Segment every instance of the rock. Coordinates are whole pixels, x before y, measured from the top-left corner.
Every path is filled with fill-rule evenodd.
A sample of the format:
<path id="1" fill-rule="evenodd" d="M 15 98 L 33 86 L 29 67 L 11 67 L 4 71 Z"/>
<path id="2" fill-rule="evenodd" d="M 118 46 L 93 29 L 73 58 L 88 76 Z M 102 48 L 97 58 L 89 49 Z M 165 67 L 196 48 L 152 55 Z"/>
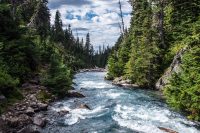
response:
<path id="1" fill-rule="evenodd" d="M 63 115 L 69 114 L 69 111 L 67 110 L 62 110 L 58 112 L 60 116 L 65 116 Z"/>
<path id="2" fill-rule="evenodd" d="M 0 95 L 0 102 L 2 102 L 6 101 L 6 97 L 4 95 Z"/>
<path id="3" fill-rule="evenodd" d="M 40 129 L 41 131 L 40 127 L 39 127 L 35 125 L 30 125 L 28 126 L 23 128 L 16 133 L 40 133 Z"/>
<path id="4" fill-rule="evenodd" d="M 78 71 L 79 73 L 88 72 L 106 72 L 106 69 L 102 68 L 94 67 L 96 68 L 86 69 L 82 69 Z"/>
<path id="5" fill-rule="evenodd" d="M 26 111 L 26 114 L 30 116 L 33 116 L 35 113 L 33 108 L 29 107 L 28 108 Z"/>
<path id="6" fill-rule="evenodd" d="M 88 105 L 84 104 L 81 104 L 78 108 L 91 110 L 91 109 Z"/>
<path id="7" fill-rule="evenodd" d="M 159 129 L 167 133 L 177 133 L 179 132 L 173 131 L 173 130 L 162 127 L 158 127 Z"/>
<path id="8" fill-rule="evenodd" d="M 84 98 L 85 96 L 79 92 L 72 90 L 70 91 L 68 91 L 67 96 L 70 97 L 80 98 Z"/>
<path id="9" fill-rule="evenodd" d="M 33 119 L 33 123 L 38 126 L 41 127 L 45 127 L 46 123 L 47 122 L 45 117 L 41 114 L 36 115 Z"/>
<path id="10" fill-rule="evenodd" d="M 120 85 L 124 86 L 122 87 L 128 87 L 126 88 L 132 87 L 132 84 L 129 84 L 125 83 Z"/>
<path id="11" fill-rule="evenodd" d="M 39 80 L 33 79 L 34 80 L 30 80 L 29 83 L 37 85 L 39 84 Z"/>
<path id="12" fill-rule="evenodd" d="M 48 105 L 49 104 L 39 103 L 38 102 L 38 107 L 40 111 L 47 111 Z"/>
<path id="13" fill-rule="evenodd" d="M 31 85 L 28 83 L 24 83 L 23 85 L 22 83 L 22 88 L 27 88 Z"/>
<path id="14" fill-rule="evenodd" d="M 0 133 L 5 133 L 9 132 L 9 130 L 8 132 L 9 128 L 6 123 L 1 117 L 0 120 Z"/>
<path id="15" fill-rule="evenodd" d="M 118 84 L 119 82 L 123 80 L 123 77 L 118 77 L 114 79 L 113 82 L 114 84 Z"/>
<path id="16" fill-rule="evenodd" d="M 5 119 L 7 120 L 5 120 L 9 126 L 14 128 L 17 127 L 23 127 L 28 124 L 32 123 L 32 122 L 31 118 L 27 115 L 25 114 L 21 114 L 21 115 L 8 118 Z"/>
<path id="17" fill-rule="evenodd" d="M 139 86 L 135 84 L 133 84 L 132 85 L 131 80 L 128 79 L 124 80 L 123 77 L 117 77 L 119 78 L 115 78 L 112 83 L 113 84 L 121 87 L 134 88 L 138 88 Z"/>
<path id="18" fill-rule="evenodd" d="M 173 61 L 170 66 L 163 75 L 157 82 L 155 86 L 156 89 L 161 90 L 169 83 L 169 79 L 170 79 L 173 73 L 179 73 L 181 70 L 180 65 L 181 67 L 182 58 L 183 54 L 187 51 L 187 48 L 184 48 L 180 50 L 175 56 L 173 60 Z"/>

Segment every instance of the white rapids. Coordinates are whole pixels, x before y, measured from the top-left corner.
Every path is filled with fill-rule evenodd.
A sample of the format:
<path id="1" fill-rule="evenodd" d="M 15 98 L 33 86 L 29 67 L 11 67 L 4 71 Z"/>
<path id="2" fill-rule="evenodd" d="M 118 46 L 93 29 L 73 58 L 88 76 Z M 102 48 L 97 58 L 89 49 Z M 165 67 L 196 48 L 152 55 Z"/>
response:
<path id="1" fill-rule="evenodd" d="M 78 91 L 86 96 L 85 98 L 67 98 L 61 101 L 55 102 L 50 108 L 48 112 L 48 116 L 51 122 L 52 123 L 47 125 L 48 126 L 41 131 L 47 133 L 52 133 L 56 132 L 61 133 L 165 133 L 160 127 L 178 132 L 179 133 L 200 133 L 200 127 L 197 123 L 187 120 L 187 118 L 179 113 L 174 111 L 169 107 L 152 91 L 143 90 L 139 89 L 129 89 L 113 85 L 109 82 L 104 80 L 105 72 L 86 72 L 77 74 L 74 79 L 74 88 Z M 91 110 L 78 107 L 82 104 L 88 105 L 91 109 Z M 61 110 L 66 110 L 70 112 L 60 116 L 58 115 Z"/>

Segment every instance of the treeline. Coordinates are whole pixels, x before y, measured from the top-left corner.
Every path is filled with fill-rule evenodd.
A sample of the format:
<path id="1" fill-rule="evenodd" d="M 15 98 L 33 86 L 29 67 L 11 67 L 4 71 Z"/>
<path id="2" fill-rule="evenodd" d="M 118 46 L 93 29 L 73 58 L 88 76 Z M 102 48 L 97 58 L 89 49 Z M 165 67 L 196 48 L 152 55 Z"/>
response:
<path id="1" fill-rule="evenodd" d="M 187 49 L 187 52 L 183 56 L 181 67 L 181 72 L 177 74 L 174 73 L 168 85 L 163 90 L 169 104 L 173 107 L 186 113 L 190 119 L 200 120 L 200 108 L 199 104 L 200 100 L 200 95 L 199 91 L 200 85 L 200 17 L 200 0 L 189 0 L 191 1 L 183 0 L 130 0 L 133 9 L 131 21 L 131 26 L 128 31 L 128 33 L 123 33 L 118 40 L 117 44 L 113 50 L 108 62 L 108 78 L 111 79 L 121 76 L 125 78 L 131 79 L 132 83 L 138 84 L 142 87 L 155 88 L 155 84 L 170 65 L 176 53 L 182 49 Z"/>
<path id="2" fill-rule="evenodd" d="M 82 68 L 88 68 L 96 66 L 95 58 L 100 56 L 95 55 L 93 47 L 90 42 L 90 37 L 89 33 L 87 34 L 85 44 L 83 40 L 74 36 L 70 24 L 64 31 L 61 17 L 59 11 L 56 12 L 55 21 L 53 25 L 50 24 L 50 14 L 49 10 L 47 6 L 48 2 L 47 0 L 1 0 L 0 3 L 0 97 L 5 96 L 9 102 L 12 102 L 23 97 L 20 93 L 20 86 L 25 82 L 26 82 L 34 77 L 39 74 L 41 84 L 47 86 L 51 92 L 55 95 L 60 96 L 64 96 L 67 91 L 70 87 L 72 82 L 72 78 L 75 71 Z"/>
<path id="3" fill-rule="evenodd" d="M 113 48 L 109 47 L 109 44 L 106 48 L 104 44 L 102 48 L 100 44 L 98 51 L 94 54 L 94 62 L 95 66 L 102 68 L 105 68 L 107 64 L 108 58 L 111 52 L 111 49 Z"/>

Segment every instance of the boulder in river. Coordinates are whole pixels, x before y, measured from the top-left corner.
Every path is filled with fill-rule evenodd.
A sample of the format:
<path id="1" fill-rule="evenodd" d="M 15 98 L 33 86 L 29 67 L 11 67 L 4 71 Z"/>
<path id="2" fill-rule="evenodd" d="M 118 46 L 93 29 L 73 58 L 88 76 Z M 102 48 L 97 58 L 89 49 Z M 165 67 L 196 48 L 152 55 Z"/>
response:
<path id="1" fill-rule="evenodd" d="M 81 104 L 78 108 L 91 110 L 91 109 L 88 105 L 84 104 Z"/>
<path id="2" fill-rule="evenodd" d="M 80 98 L 84 98 L 85 96 L 79 92 L 73 90 L 69 90 L 71 91 L 68 91 L 67 96 L 69 97 Z"/>
<path id="3" fill-rule="evenodd" d="M 179 133 L 177 132 L 167 128 L 162 127 L 158 127 L 159 129 L 167 133 Z"/>
<path id="4" fill-rule="evenodd" d="M 63 116 L 70 113 L 69 112 L 68 110 L 61 110 L 57 113 L 61 116 Z"/>

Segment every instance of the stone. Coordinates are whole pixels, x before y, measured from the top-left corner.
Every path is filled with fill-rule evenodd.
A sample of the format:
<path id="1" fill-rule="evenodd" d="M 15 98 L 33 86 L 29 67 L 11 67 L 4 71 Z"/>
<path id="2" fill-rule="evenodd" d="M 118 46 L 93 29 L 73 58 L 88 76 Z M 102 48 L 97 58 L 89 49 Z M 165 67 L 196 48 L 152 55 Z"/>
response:
<path id="1" fill-rule="evenodd" d="M 15 128 L 16 127 L 22 127 L 28 124 L 32 123 L 32 122 L 31 118 L 27 115 L 26 114 L 22 114 L 18 116 L 14 116 L 6 119 L 7 124 L 11 127 Z"/>
<path id="2" fill-rule="evenodd" d="M 48 105 L 49 104 L 39 103 L 38 102 L 38 107 L 40 111 L 47 111 Z"/>
<path id="3" fill-rule="evenodd" d="M 88 105 L 84 104 L 81 104 L 78 108 L 91 110 L 91 109 Z"/>
<path id="4" fill-rule="evenodd" d="M 179 133 L 177 132 L 167 128 L 162 127 L 158 127 L 159 129 L 167 133 Z"/>
<path id="5" fill-rule="evenodd" d="M 37 85 L 39 84 L 39 80 L 33 79 L 34 80 L 30 80 L 29 83 Z"/>
<path id="6" fill-rule="evenodd" d="M 63 116 L 70 113 L 69 112 L 68 110 L 61 110 L 57 113 L 61 116 Z"/>
<path id="7" fill-rule="evenodd" d="M 23 85 L 22 83 L 22 88 L 27 88 L 31 85 L 28 83 L 24 83 Z"/>
<path id="8" fill-rule="evenodd" d="M 119 82 L 123 80 L 123 77 L 118 77 L 114 79 L 113 82 L 114 84 L 118 84 Z"/>
<path id="9" fill-rule="evenodd" d="M 128 79 L 124 80 L 123 77 L 117 77 L 119 78 L 115 78 L 112 83 L 112 84 L 116 85 L 120 87 L 134 88 L 139 88 L 139 86 L 135 84 L 133 84 L 132 85 L 131 80 Z"/>
<path id="10" fill-rule="evenodd" d="M 46 123 L 47 123 L 46 118 L 41 114 L 36 115 L 33 119 L 33 123 L 36 125 L 40 127 L 45 127 Z"/>
<path id="11" fill-rule="evenodd" d="M 27 126 L 23 128 L 16 132 L 19 133 L 40 133 L 40 129 L 41 131 L 40 127 L 39 127 L 35 125 L 31 125 Z"/>
<path id="12" fill-rule="evenodd" d="M 80 98 L 84 98 L 85 96 L 79 92 L 72 90 L 74 91 L 70 90 L 72 91 L 68 91 L 67 96 L 70 97 Z"/>
<path id="13" fill-rule="evenodd" d="M 26 111 L 26 114 L 29 116 L 33 116 L 35 113 L 33 108 L 29 107 L 28 108 Z"/>
<path id="14" fill-rule="evenodd" d="M 6 101 L 6 97 L 4 95 L 0 95 L 0 102 Z"/>

